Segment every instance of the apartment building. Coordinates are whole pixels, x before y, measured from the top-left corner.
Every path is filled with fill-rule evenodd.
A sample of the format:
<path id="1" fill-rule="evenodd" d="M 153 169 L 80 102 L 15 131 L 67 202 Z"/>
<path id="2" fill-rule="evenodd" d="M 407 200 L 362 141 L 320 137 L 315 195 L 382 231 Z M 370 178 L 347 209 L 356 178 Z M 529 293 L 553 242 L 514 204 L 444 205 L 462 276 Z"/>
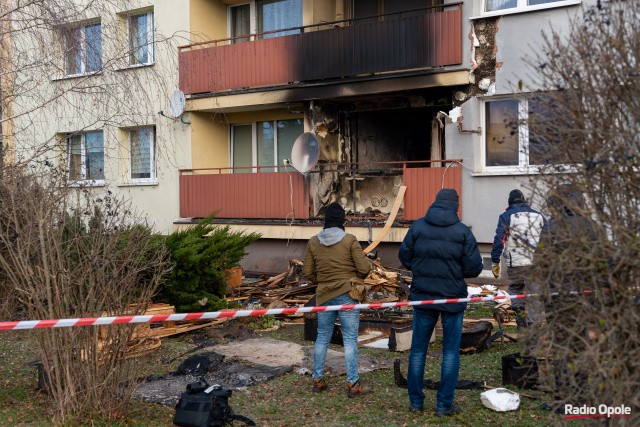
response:
<path id="1" fill-rule="evenodd" d="M 408 186 L 398 220 L 379 247 L 381 258 L 395 266 L 397 249 L 412 221 L 422 217 L 442 186 L 457 189 L 461 195 L 461 218 L 475 233 L 482 253 L 488 257 L 498 216 L 506 206 L 509 190 L 525 186 L 536 169 L 534 149 L 530 149 L 526 125 L 511 133 L 504 126 L 505 117 L 523 117 L 535 106 L 524 97 L 514 97 L 520 79 L 527 83 L 527 66 L 523 59 L 539 43 L 541 31 L 554 27 L 562 30 L 586 0 L 492 0 L 452 2 L 437 0 L 319 0 L 235 1 L 199 1 L 199 20 L 209 39 L 179 47 L 180 86 L 187 98 L 186 107 L 191 119 L 191 167 L 180 171 L 180 212 L 182 217 L 202 217 L 217 209 L 219 221 L 235 228 L 263 232 L 263 239 L 253 245 L 243 267 L 250 270 L 280 271 L 287 259 L 302 256 L 307 239 L 319 231 L 324 207 L 336 199 L 348 210 L 348 230 L 364 242 L 375 237 L 391 209 L 400 185 Z M 314 131 L 320 142 L 320 163 L 310 174 L 302 175 L 284 164 L 298 134 Z M 176 222 L 177 228 L 189 225 Z"/>
<path id="2" fill-rule="evenodd" d="M 515 97 L 519 80 L 530 89 L 528 67 L 522 59 L 539 45 L 541 31 L 554 27 L 564 32 L 569 18 L 596 0 L 486 0 L 451 2 L 440 0 L 163 0 L 138 2 L 114 0 L 99 8 L 80 8 L 57 25 L 61 32 L 44 51 L 58 53 L 34 78 L 42 99 L 17 96 L 6 108 L 17 117 L 2 128 L 12 130 L 17 160 L 40 154 L 64 170 L 69 184 L 124 196 L 165 234 L 218 210 L 217 221 L 238 230 L 259 231 L 264 237 L 252 245 L 243 266 L 252 271 L 281 271 L 288 259 L 302 257 L 307 239 L 321 230 L 324 207 L 337 199 L 348 211 L 348 230 L 364 242 L 375 238 L 390 212 L 401 185 L 408 188 L 396 222 L 379 247 L 379 255 L 391 265 L 397 265 L 396 253 L 410 223 L 424 215 L 440 187 L 456 188 L 461 195 L 460 218 L 474 230 L 482 253 L 488 256 L 498 215 L 505 208 L 509 190 L 527 185 L 528 177 L 536 173 L 535 147 L 531 148 L 526 124 L 509 133 L 504 128 L 505 117 L 525 117 L 536 105 L 525 97 Z M 314 170 L 304 176 L 285 164 L 296 138 L 304 132 L 315 132 L 320 142 L 320 161 Z M 170 115 L 170 96 L 179 88 L 187 98 L 183 114 Z M 40 153 L 36 141 L 55 141 L 55 149 Z M 53 100 L 27 114 L 17 115 L 48 99 Z M 21 87 L 20 77 L 11 84 Z"/>

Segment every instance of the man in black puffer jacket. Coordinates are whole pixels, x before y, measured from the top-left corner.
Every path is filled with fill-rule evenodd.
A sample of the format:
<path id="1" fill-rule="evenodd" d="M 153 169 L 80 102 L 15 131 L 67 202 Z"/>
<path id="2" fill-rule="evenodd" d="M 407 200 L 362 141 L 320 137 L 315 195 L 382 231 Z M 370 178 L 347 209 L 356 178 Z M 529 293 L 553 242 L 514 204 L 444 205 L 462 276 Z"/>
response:
<path id="1" fill-rule="evenodd" d="M 477 277 L 484 268 L 475 237 L 469 228 L 460 221 L 457 214 L 459 204 L 457 192 L 453 189 L 443 189 L 438 192 L 435 201 L 429 209 L 425 217 L 414 222 L 407 234 L 400 249 L 399 258 L 405 268 L 412 271 L 413 275 L 410 296 L 410 301 L 461 298 L 467 298 L 467 287 L 464 279 Z M 461 337 L 463 316 L 467 303 L 451 303 L 446 304 L 414 306 L 412 347 L 409 358 L 408 387 L 410 402 L 409 410 L 413 412 L 422 412 L 425 395 L 422 390 L 426 354 L 430 338 L 438 318 L 442 316 L 443 336 L 443 358 L 441 370 L 441 381 L 437 396 L 436 416 L 458 414 L 461 408 L 452 404 L 459 371 L 459 350 Z"/>

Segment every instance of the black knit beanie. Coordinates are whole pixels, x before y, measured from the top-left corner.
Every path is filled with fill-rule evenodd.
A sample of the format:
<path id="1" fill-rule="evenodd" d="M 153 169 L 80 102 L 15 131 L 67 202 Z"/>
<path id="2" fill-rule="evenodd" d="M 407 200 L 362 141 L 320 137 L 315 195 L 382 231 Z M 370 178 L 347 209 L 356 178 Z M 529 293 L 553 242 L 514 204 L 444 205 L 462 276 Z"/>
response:
<path id="1" fill-rule="evenodd" d="M 343 207 L 337 202 L 333 202 L 327 207 L 325 211 L 324 224 L 324 228 L 340 227 L 344 231 L 345 215 L 345 211 Z"/>
<path id="2" fill-rule="evenodd" d="M 520 190 L 516 189 L 513 189 L 509 194 L 508 202 L 509 206 L 510 206 L 516 203 L 526 203 L 526 200 L 523 194 Z"/>
<path id="3" fill-rule="evenodd" d="M 447 203 L 451 205 L 455 210 L 457 212 L 459 208 L 459 197 L 455 189 L 441 189 L 436 196 L 436 201 L 442 201 Z"/>

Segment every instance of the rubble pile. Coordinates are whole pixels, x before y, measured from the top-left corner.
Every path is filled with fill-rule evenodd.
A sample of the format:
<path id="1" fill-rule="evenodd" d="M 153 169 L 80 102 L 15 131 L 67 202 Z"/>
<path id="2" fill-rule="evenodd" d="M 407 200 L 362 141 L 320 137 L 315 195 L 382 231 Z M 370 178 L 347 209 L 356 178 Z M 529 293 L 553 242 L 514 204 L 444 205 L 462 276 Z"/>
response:
<path id="1" fill-rule="evenodd" d="M 273 277 L 262 276 L 255 280 L 246 280 L 238 286 L 231 289 L 233 295 L 224 299 L 230 302 L 236 302 L 244 306 L 250 306 L 254 307 L 258 304 L 264 307 L 269 308 L 301 307 L 314 302 L 315 290 L 317 286 L 302 276 L 302 262 L 294 259 L 290 261 L 288 270 Z M 366 285 L 370 286 L 367 296 L 370 302 L 391 302 L 408 300 L 409 290 L 407 283 L 411 283 L 411 278 L 400 273 L 384 267 L 376 260 L 370 260 L 373 268 L 364 281 Z"/>

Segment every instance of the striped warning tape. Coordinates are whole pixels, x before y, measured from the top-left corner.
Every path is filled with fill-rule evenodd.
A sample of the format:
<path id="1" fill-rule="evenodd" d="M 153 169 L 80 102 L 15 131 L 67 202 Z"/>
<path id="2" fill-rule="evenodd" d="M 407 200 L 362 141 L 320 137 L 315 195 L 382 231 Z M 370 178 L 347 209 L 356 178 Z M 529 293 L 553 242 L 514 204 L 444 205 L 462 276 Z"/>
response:
<path id="1" fill-rule="evenodd" d="M 392 302 L 326 306 L 282 308 L 278 309 L 234 310 L 212 312 L 153 315 L 121 316 L 47 320 L 40 320 L 5 322 L 0 322 L 0 330 L 9 330 L 64 327 L 140 323 L 170 321 L 197 320 L 254 316 L 305 313 L 325 311 L 336 311 L 354 309 L 369 309 L 442 304 L 487 301 L 526 298 L 527 295 L 508 295 L 504 296 L 495 296 L 417 301 Z M 532 294 L 527 296 L 536 296 Z"/>

